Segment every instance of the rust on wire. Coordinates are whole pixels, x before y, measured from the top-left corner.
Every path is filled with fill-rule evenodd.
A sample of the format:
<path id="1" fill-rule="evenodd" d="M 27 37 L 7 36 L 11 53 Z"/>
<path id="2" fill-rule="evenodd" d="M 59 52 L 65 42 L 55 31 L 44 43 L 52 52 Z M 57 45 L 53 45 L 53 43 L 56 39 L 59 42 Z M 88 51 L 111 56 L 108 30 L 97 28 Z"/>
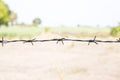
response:
<path id="1" fill-rule="evenodd" d="M 4 40 L 4 38 L 3 36 L 1 41 L 0 39 L 0 43 L 1 43 L 3 47 L 5 43 L 13 43 L 17 42 L 30 43 L 33 45 L 34 45 L 34 42 L 45 42 L 56 41 L 56 45 L 57 44 L 60 42 L 62 42 L 63 46 L 64 44 L 64 42 L 67 41 L 82 42 L 87 42 L 89 46 L 91 42 L 92 43 L 95 43 L 97 46 L 98 42 L 101 43 L 120 43 L 120 38 L 113 41 L 111 40 L 96 40 L 96 36 L 95 35 L 93 39 L 84 40 L 80 39 L 73 39 L 61 38 L 55 39 L 57 38 L 53 39 L 48 39 L 42 40 L 38 40 L 35 38 L 31 40 Z"/>

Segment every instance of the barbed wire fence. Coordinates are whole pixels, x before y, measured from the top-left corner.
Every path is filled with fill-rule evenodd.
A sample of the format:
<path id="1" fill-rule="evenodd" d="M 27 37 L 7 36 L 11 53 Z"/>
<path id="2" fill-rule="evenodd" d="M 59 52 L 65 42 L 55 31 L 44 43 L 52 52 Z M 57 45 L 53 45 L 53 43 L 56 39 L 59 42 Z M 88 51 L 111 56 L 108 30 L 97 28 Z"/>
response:
<path id="1" fill-rule="evenodd" d="M 93 39 L 84 40 L 82 39 L 75 39 L 61 38 L 48 39 L 40 40 L 39 38 L 39 40 L 35 38 L 30 40 L 5 40 L 3 36 L 1 40 L 0 41 L 0 42 L 2 45 L 3 48 L 4 44 L 11 43 L 21 42 L 26 43 L 31 43 L 33 46 L 35 42 L 48 42 L 55 41 L 57 45 L 59 42 L 62 42 L 63 46 L 65 42 L 65 41 L 69 41 L 78 42 L 87 42 L 89 46 L 91 43 L 95 43 L 97 45 L 99 43 L 120 43 L 120 38 L 112 41 L 113 40 L 97 40 L 96 37 L 95 35 Z"/>

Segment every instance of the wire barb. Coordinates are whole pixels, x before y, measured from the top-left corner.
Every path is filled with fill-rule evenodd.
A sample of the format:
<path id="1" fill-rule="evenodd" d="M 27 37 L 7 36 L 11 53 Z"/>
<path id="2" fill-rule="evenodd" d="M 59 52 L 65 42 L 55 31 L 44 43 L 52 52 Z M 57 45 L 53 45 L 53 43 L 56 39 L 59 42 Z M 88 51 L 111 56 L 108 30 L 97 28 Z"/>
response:
<path id="1" fill-rule="evenodd" d="M 119 38 L 115 40 L 119 41 L 117 42 L 120 42 L 120 38 Z"/>
<path id="2" fill-rule="evenodd" d="M 60 38 L 62 39 L 57 39 L 56 45 L 57 44 L 59 44 L 57 43 L 61 41 L 64 46 L 64 42 L 62 42 L 66 39 L 64 38 Z"/>
<path id="3" fill-rule="evenodd" d="M 24 43 L 31 43 L 33 45 L 35 44 L 32 42 L 35 42 L 36 38 L 35 38 L 31 40 L 25 40 Z"/>
<path id="4" fill-rule="evenodd" d="M 2 48 L 4 45 L 4 37 L 2 37 Z"/>
<path id="5" fill-rule="evenodd" d="M 96 35 L 93 40 L 89 40 L 88 44 L 89 46 L 91 42 L 92 44 L 92 42 L 96 44 L 97 45 L 98 44 L 96 40 Z"/>

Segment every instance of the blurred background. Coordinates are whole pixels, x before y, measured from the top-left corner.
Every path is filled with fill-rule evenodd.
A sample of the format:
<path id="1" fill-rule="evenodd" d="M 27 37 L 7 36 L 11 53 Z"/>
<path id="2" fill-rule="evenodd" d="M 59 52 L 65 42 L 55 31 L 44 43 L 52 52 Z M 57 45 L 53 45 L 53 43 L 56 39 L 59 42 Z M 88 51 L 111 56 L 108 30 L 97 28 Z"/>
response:
<path id="1" fill-rule="evenodd" d="M 84 37 L 95 36 L 95 35 L 101 37 L 119 37 L 120 27 L 119 28 L 120 24 L 119 22 L 120 20 L 120 11 L 118 8 L 120 7 L 119 3 L 120 1 L 118 0 L 69 0 L 71 1 L 65 0 L 50 0 L 52 1 L 46 0 L 18 0 L 13 1 L 11 0 L 0 0 L 0 36 L 4 36 L 8 38 L 31 38 L 35 36 L 38 36 L 42 33 L 50 33 L 59 34 L 59 35 L 64 37 L 67 36 Z"/>

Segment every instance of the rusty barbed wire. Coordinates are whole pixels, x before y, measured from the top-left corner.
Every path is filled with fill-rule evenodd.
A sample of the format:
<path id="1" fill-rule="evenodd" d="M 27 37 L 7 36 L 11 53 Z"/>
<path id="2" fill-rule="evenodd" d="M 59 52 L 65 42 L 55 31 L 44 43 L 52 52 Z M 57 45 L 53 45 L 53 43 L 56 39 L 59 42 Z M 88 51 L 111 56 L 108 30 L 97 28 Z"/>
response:
<path id="1" fill-rule="evenodd" d="M 71 39 L 63 38 L 59 38 L 49 39 L 39 40 L 35 38 L 30 40 L 5 40 L 3 36 L 2 39 L 1 38 L 0 42 L 2 45 L 3 46 L 5 45 L 3 44 L 12 43 L 19 42 L 28 43 L 32 43 L 30 44 L 34 45 L 34 42 L 45 42 L 56 41 L 56 44 L 59 44 L 57 43 L 62 42 L 63 46 L 64 45 L 64 41 L 70 41 L 83 42 L 87 42 L 89 46 L 91 43 L 95 43 L 97 46 L 98 42 L 101 43 L 120 43 L 120 38 L 117 39 L 112 41 L 113 40 L 97 40 L 95 35 L 93 39 L 84 40 L 80 39 Z"/>

